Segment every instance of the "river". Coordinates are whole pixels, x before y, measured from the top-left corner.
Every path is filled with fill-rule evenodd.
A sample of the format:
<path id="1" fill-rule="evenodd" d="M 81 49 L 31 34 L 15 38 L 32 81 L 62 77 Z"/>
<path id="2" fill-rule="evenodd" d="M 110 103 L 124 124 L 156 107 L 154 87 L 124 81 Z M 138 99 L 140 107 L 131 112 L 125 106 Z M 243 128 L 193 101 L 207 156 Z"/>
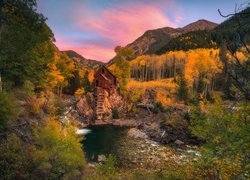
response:
<path id="1" fill-rule="evenodd" d="M 170 161 L 171 162 L 183 163 L 192 159 L 200 156 L 197 151 L 194 151 L 196 148 L 191 147 L 183 149 L 170 147 L 171 146 L 160 144 L 149 139 L 140 139 L 127 136 L 128 128 L 116 126 L 108 125 L 102 125 L 98 126 L 87 127 L 91 131 L 85 135 L 85 140 L 82 141 L 83 145 L 83 149 L 86 155 L 87 162 L 96 162 L 99 155 L 105 155 L 106 157 L 110 154 L 114 155 L 116 159 L 119 166 L 121 167 L 138 168 L 136 167 L 147 168 L 154 168 L 161 167 L 163 163 Z"/>
<path id="2" fill-rule="evenodd" d="M 124 141 L 127 135 L 127 131 L 128 129 L 124 127 L 120 127 L 109 125 L 103 125 L 99 126 L 92 126 L 87 128 L 91 130 L 88 134 L 85 135 L 85 140 L 82 142 L 84 151 L 85 152 L 87 161 L 96 161 L 98 156 L 102 154 L 106 156 L 110 154 L 115 155 L 113 156 L 118 156 L 119 150 L 121 145 Z"/>

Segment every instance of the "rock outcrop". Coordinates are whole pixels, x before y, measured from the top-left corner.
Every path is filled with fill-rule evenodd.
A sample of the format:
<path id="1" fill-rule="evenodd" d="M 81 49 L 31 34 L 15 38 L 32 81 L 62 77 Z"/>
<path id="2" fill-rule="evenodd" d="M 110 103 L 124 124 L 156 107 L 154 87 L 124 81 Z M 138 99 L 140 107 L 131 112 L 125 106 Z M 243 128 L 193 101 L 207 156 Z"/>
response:
<path id="1" fill-rule="evenodd" d="M 94 116 L 93 106 L 94 100 L 93 95 L 92 93 L 88 93 L 88 94 L 82 97 L 81 98 L 76 105 L 76 109 L 79 114 L 82 118 L 88 119 L 92 119 Z"/>
<path id="2" fill-rule="evenodd" d="M 76 102 L 75 108 L 72 112 L 73 116 L 74 117 L 80 121 L 86 123 L 84 124 L 89 124 L 93 123 L 96 118 L 95 109 L 95 102 L 94 93 L 89 93 L 87 94 L 82 96 L 77 103 Z M 106 91 L 104 89 L 104 96 L 103 109 L 104 113 L 103 119 L 107 120 L 112 119 L 112 112 L 115 108 L 119 114 L 119 116 L 122 116 L 124 109 L 125 104 L 122 98 L 118 92 L 116 90 L 114 93 L 110 94 Z"/>

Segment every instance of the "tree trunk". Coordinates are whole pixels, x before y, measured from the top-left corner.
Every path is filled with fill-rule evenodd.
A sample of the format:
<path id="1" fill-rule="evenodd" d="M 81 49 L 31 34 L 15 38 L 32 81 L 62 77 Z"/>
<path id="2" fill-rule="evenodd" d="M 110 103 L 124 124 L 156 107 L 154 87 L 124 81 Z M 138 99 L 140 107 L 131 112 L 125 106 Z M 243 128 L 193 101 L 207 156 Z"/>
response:
<path id="1" fill-rule="evenodd" d="M 2 85 L 1 72 L 0 74 L 0 93 L 1 93 L 3 89 Z"/>

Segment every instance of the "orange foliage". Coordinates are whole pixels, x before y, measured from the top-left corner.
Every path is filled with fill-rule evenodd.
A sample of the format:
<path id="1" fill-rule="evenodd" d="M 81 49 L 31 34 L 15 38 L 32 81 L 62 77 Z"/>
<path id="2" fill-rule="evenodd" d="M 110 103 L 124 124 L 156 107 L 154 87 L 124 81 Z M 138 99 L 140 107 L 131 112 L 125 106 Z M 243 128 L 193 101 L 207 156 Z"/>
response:
<path id="1" fill-rule="evenodd" d="M 108 66 L 108 69 L 113 72 L 114 72 L 115 68 L 115 64 L 111 64 L 113 65 Z"/>
<path id="2" fill-rule="evenodd" d="M 88 79 L 90 83 L 92 83 L 94 79 L 94 72 L 95 74 L 94 70 L 91 70 L 88 75 Z"/>

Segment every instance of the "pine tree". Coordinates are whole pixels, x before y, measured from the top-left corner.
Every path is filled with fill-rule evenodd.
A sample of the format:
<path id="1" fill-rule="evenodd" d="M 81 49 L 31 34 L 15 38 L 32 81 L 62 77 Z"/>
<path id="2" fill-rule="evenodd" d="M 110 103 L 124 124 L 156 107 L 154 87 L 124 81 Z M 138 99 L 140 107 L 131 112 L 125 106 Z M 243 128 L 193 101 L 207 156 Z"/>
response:
<path id="1" fill-rule="evenodd" d="M 188 88 L 186 80 L 183 73 L 181 73 L 179 77 L 179 80 L 177 82 L 178 86 L 177 95 L 180 100 L 186 101 L 188 98 Z"/>
<path id="2" fill-rule="evenodd" d="M 229 99 L 233 99 L 234 98 L 233 93 L 231 90 L 232 83 L 232 79 L 230 77 L 227 72 L 228 72 L 229 69 L 228 58 L 226 54 L 227 54 L 227 49 L 226 44 L 227 43 L 223 42 L 222 43 L 219 54 L 220 59 L 223 64 L 223 80 L 222 78 L 223 82 L 222 84 L 223 86 L 223 90 L 225 97 Z"/>

